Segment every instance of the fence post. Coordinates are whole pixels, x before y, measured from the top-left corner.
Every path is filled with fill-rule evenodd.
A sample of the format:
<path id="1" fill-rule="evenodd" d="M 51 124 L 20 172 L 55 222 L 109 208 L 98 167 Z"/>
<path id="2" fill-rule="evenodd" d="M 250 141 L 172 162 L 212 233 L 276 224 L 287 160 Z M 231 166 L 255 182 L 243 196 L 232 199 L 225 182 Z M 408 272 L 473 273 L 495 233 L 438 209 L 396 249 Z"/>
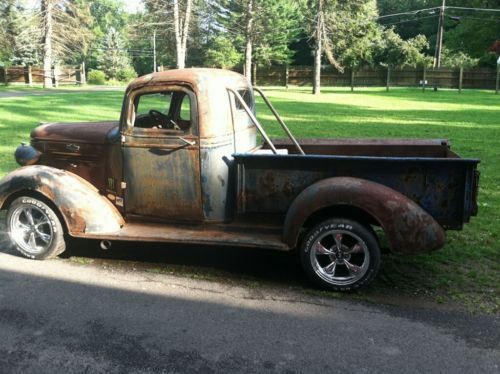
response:
<path id="1" fill-rule="evenodd" d="M 289 87 L 289 67 L 287 63 L 285 66 L 285 86 L 287 90 Z"/>
<path id="2" fill-rule="evenodd" d="M 461 66 L 459 72 L 459 93 L 463 92 L 462 91 L 463 81 L 463 66 Z"/>
<path id="3" fill-rule="evenodd" d="M 24 83 L 26 83 L 29 87 L 33 86 L 33 76 L 31 72 L 31 65 L 29 65 L 24 67 Z"/>
<path id="4" fill-rule="evenodd" d="M 391 70 L 389 65 L 387 68 L 386 86 L 386 91 L 389 91 L 390 84 Z"/>
<path id="5" fill-rule="evenodd" d="M 4 69 L 4 75 L 5 85 L 8 85 L 9 84 L 8 75 L 8 69 L 6 66 Z"/>
<path id="6" fill-rule="evenodd" d="M 54 87 L 58 87 L 58 83 L 57 70 L 56 66 L 52 66 L 51 70 L 52 80 L 52 86 Z"/>
<path id="7" fill-rule="evenodd" d="M 426 81 L 427 75 L 426 67 L 424 65 L 423 69 L 422 82 L 422 91 L 425 92 L 426 85 Z"/>
<path id="8" fill-rule="evenodd" d="M 351 68 L 350 83 L 351 88 L 351 92 L 355 91 L 354 90 L 354 68 Z"/>
<path id="9" fill-rule="evenodd" d="M 498 94 L 499 90 L 500 80 L 500 64 L 497 63 L 497 67 L 496 82 L 496 87 L 495 94 Z"/>

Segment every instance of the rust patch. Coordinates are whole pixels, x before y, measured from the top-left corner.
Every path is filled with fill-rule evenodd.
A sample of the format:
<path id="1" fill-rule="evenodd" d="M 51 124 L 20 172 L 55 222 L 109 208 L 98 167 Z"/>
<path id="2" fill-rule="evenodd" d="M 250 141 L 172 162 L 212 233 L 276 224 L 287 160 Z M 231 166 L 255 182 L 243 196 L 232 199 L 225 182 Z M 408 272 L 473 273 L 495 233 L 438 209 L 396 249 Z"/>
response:
<path id="1" fill-rule="evenodd" d="M 431 251 L 441 248 L 444 244 L 446 239 L 445 232 L 437 222 L 419 206 L 401 193 L 379 184 L 361 179 L 345 177 L 338 177 L 323 180 L 312 185 L 303 191 L 291 205 L 285 220 L 284 240 L 292 247 L 296 245 L 299 232 L 303 224 L 309 216 L 315 212 L 327 207 L 344 206 L 351 206 L 363 210 L 375 219 L 384 230 L 389 240 L 392 252 L 399 254 L 413 254 Z"/>

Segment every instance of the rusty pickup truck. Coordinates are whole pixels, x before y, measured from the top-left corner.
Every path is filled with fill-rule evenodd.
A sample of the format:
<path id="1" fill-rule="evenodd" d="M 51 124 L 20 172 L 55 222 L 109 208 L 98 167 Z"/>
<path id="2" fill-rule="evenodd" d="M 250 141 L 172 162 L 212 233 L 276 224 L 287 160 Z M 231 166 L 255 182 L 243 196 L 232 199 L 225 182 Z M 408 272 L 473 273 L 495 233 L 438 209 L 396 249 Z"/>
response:
<path id="1" fill-rule="evenodd" d="M 477 213 L 478 159 L 463 159 L 452 151 L 447 140 L 313 139 L 295 139 L 263 92 L 251 86 L 245 77 L 233 72 L 211 69 L 182 69 L 150 74 L 134 80 L 125 91 L 120 120 L 107 122 L 41 124 L 32 131 L 30 145 L 21 145 L 14 154 L 22 167 L 5 176 L 0 183 L 0 207 L 7 210 L 7 227 L 11 242 L 21 254 L 34 259 L 44 259 L 56 256 L 65 250 L 68 237 L 99 239 L 103 248 L 108 248 L 112 241 L 144 241 L 274 249 L 284 251 L 296 251 L 308 276 L 321 287 L 339 291 L 355 290 L 367 285 L 374 279 L 380 266 L 382 241 L 390 252 L 403 255 L 420 253 L 439 249 L 446 243 L 445 229 L 459 229 Z M 286 133 L 283 139 L 271 140 L 255 116 L 255 93 L 259 93 Z"/>

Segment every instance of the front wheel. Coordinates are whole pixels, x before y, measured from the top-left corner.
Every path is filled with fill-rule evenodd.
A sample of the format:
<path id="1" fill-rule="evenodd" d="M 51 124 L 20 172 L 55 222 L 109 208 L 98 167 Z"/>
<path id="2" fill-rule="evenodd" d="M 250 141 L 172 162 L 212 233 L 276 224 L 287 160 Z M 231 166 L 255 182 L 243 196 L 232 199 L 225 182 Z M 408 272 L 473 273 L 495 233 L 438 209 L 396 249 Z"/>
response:
<path id="1" fill-rule="evenodd" d="M 366 286 L 375 278 L 380 266 L 380 250 L 377 239 L 371 230 L 360 223 L 348 219 L 336 218 L 323 221 L 308 231 L 304 238 L 300 251 L 301 263 L 308 276 L 321 287 L 336 291 L 350 291 L 359 289 Z"/>
<path id="2" fill-rule="evenodd" d="M 11 241 L 15 247 L 20 253 L 29 258 L 41 260 L 57 256 L 65 250 L 64 234 L 62 225 L 54 211 L 44 202 L 36 198 L 24 196 L 13 201 L 8 210 L 7 217 L 7 227 L 9 236 Z"/>

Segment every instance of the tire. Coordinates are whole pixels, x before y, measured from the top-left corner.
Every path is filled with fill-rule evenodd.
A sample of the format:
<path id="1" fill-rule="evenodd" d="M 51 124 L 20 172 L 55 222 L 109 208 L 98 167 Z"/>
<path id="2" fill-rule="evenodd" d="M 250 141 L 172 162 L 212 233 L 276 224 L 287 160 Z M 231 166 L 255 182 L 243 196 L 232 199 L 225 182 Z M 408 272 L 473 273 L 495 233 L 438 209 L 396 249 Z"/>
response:
<path id="1" fill-rule="evenodd" d="M 372 230 L 357 222 L 348 219 L 336 218 L 323 221 L 308 231 L 304 237 L 300 251 L 301 264 L 309 278 L 322 288 L 337 291 L 354 291 L 367 286 L 377 275 L 380 265 L 380 248 L 377 239 Z"/>
<path id="2" fill-rule="evenodd" d="M 9 236 L 11 242 L 18 251 L 24 256 L 32 259 L 41 260 L 55 257 L 65 251 L 66 246 L 64 238 L 64 231 L 61 222 L 53 210 L 44 202 L 36 198 L 24 196 L 13 201 L 8 210 L 6 223 Z"/>

